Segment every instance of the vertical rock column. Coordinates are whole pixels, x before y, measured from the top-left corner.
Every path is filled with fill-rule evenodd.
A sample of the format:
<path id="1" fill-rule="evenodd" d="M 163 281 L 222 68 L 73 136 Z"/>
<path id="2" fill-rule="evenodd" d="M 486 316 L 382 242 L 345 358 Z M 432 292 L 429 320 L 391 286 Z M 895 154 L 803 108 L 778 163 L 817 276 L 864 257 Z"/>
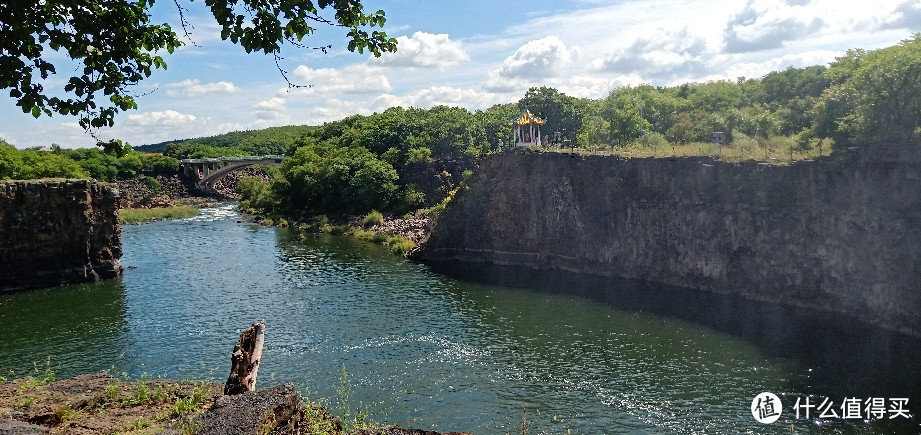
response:
<path id="1" fill-rule="evenodd" d="M 0 184 L 0 292 L 4 292 L 47 287 L 70 283 L 92 282 L 120 276 L 122 269 L 119 259 L 122 255 L 118 214 L 118 190 L 109 185 L 91 180 L 56 180 L 8 181 Z"/>

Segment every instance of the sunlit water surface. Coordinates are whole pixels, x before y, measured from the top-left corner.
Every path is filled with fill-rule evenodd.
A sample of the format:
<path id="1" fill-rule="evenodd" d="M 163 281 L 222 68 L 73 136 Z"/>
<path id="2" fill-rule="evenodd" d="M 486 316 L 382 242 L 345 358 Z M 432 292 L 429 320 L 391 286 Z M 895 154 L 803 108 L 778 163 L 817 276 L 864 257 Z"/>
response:
<path id="1" fill-rule="evenodd" d="M 537 433 L 734 433 L 790 430 L 864 432 L 871 428 L 861 422 L 816 424 L 816 420 L 796 419 L 790 410 L 770 427 L 756 422 L 749 409 L 755 395 L 766 390 L 781 395 L 786 403 L 809 394 L 835 396 L 811 380 L 815 367 L 751 340 L 691 322 L 583 298 L 558 287 L 552 291 L 502 287 L 452 278 L 389 253 L 386 248 L 344 237 L 309 235 L 244 223 L 231 205 L 208 209 L 195 218 L 123 227 L 125 273 L 121 280 L 0 296 L 0 370 L 26 375 L 36 362 L 43 366 L 49 358 L 59 377 L 107 369 L 137 377 L 143 374 L 224 381 L 229 371 L 229 355 L 241 329 L 263 318 L 268 326 L 259 386 L 291 382 L 315 398 L 326 397 L 335 413 L 343 368 L 352 391 L 351 407 L 368 409 L 374 421 L 435 430 L 464 430 L 482 434 Z"/>

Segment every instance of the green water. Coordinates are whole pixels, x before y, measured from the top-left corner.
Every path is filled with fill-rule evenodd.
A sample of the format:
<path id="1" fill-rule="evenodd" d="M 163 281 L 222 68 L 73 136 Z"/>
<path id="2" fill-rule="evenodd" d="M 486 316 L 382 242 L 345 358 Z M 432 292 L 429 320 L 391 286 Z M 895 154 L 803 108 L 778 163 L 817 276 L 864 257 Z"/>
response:
<path id="1" fill-rule="evenodd" d="M 604 283 L 537 277 L 538 285 L 515 277 L 515 288 L 486 283 L 511 271 L 467 271 L 464 280 L 391 255 L 386 248 L 344 237 L 309 235 L 241 223 L 231 206 L 207 210 L 196 218 L 124 227 L 124 278 L 93 285 L 64 287 L 0 296 L 0 374 L 27 374 L 36 362 L 43 366 L 48 358 L 59 377 L 107 369 L 138 375 L 226 380 L 230 353 L 241 329 L 264 318 L 268 326 L 259 386 L 291 382 L 314 397 L 328 397 L 335 413 L 340 372 L 344 366 L 353 392 L 351 405 L 369 409 L 372 420 L 424 429 L 469 431 L 480 434 L 531 433 L 789 433 L 791 423 L 798 432 L 863 432 L 873 429 L 864 423 L 797 419 L 789 408 L 775 424 L 763 425 L 755 421 L 749 408 L 756 394 L 769 390 L 781 396 L 787 409 L 797 397 L 883 394 L 908 396 L 918 391 L 918 374 L 909 372 L 918 352 L 904 354 L 878 334 L 862 341 L 876 343 L 894 354 L 860 363 L 879 378 L 851 386 L 851 378 L 868 376 L 827 361 L 863 359 L 853 337 L 835 344 L 820 336 L 814 344 L 771 335 L 745 333 L 741 327 L 691 318 L 715 316 L 669 292 L 654 297 L 671 300 L 671 307 L 655 313 L 643 306 L 664 306 L 660 301 L 627 301 L 612 288 L 608 300 L 579 296 L 602 292 Z M 772 323 L 761 319 L 754 329 L 784 330 L 791 318 Z M 742 308 L 728 307 L 740 316 L 755 316 Z M 886 385 L 882 393 L 871 386 Z"/>

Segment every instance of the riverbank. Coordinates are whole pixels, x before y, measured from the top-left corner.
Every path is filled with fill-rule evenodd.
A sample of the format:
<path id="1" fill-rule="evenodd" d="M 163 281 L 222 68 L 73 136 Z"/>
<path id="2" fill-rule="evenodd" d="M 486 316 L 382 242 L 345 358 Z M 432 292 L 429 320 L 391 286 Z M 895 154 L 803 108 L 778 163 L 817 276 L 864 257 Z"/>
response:
<path id="1" fill-rule="evenodd" d="M 277 225 L 283 227 L 296 229 L 303 234 L 329 234 L 341 236 L 351 236 L 369 242 L 389 246 L 392 253 L 399 255 L 405 255 L 427 238 L 431 227 L 432 217 L 421 213 L 409 214 L 399 217 L 388 217 L 375 211 L 364 216 L 351 216 L 344 221 L 337 222 L 331 221 L 325 216 L 320 216 L 313 218 L 306 222 L 290 222 L 284 218 L 274 217 L 264 217 L 260 215 L 248 215 L 257 223 L 267 226 Z"/>
<path id="2" fill-rule="evenodd" d="M 136 224 L 152 222 L 157 220 L 182 218 L 194 216 L 199 214 L 199 208 L 186 205 L 174 205 L 165 207 L 149 208 L 123 208 L 119 210 L 119 220 L 121 224 Z"/>
<path id="3" fill-rule="evenodd" d="M 78 435 L 101 434 L 221 434 L 270 433 L 278 435 L 317 434 L 350 434 L 438 435 L 438 432 L 404 429 L 393 426 L 377 427 L 358 420 L 345 422 L 333 416 L 323 404 L 305 399 L 289 384 L 234 396 L 223 395 L 223 384 L 200 381 L 172 381 L 157 379 L 144 379 L 133 381 L 113 376 L 105 371 L 56 381 L 51 370 L 32 376 L 9 381 L 0 378 L 0 433 L 25 434 L 61 434 Z"/>

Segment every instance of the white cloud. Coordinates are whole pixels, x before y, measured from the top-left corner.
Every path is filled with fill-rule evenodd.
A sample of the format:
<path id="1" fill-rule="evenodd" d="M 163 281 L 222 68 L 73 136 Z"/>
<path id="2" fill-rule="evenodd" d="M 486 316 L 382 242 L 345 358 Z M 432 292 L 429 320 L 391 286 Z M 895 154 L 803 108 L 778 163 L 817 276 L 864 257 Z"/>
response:
<path id="1" fill-rule="evenodd" d="M 389 94 L 383 94 L 374 99 L 370 106 L 372 110 L 381 111 L 394 106 L 428 108 L 439 105 L 463 107 L 472 110 L 489 106 L 502 102 L 507 102 L 505 97 L 491 93 L 453 87 L 433 86 L 431 87 L 417 90 L 402 96 L 397 96 Z"/>
<path id="2" fill-rule="evenodd" d="M 526 83 L 538 83 L 544 79 L 558 76 L 568 69 L 573 60 L 578 55 L 578 50 L 570 50 L 557 36 L 551 35 L 541 39 L 529 41 L 517 49 L 514 54 L 506 58 L 498 68 L 488 72 L 483 87 L 488 90 L 504 92 L 519 88 Z"/>
<path id="3" fill-rule="evenodd" d="M 281 97 L 274 97 L 267 100 L 262 101 L 253 105 L 254 114 L 258 119 L 265 120 L 273 120 L 288 119 L 288 109 L 286 106 L 286 100 Z"/>
<path id="4" fill-rule="evenodd" d="M 612 90 L 617 87 L 630 85 L 635 86 L 646 82 L 640 76 L 633 74 L 622 75 L 614 77 L 604 77 L 583 75 L 579 76 L 568 77 L 554 85 L 559 91 L 573 97 L 582 98 L 597 98 L 606 96 Z"/>
<path id="5" fill-rule="evenodd" d="M 798 39 L 808 34 L 816 32 L 826 23 L 805 6 L 797 4 L 791 5 L 784 1 L 772 0 L 750 0 L 745 8 L 737 14 L 731 17 L 724 32 L 727 51 L 732 53 L 749 52 L 783 47 L 789 41 Z"/>
<path id="6" fill-rule="evenodd" d="M 173 83 L 165 85 L 168 96 L 199 96 L 209 94 L 229 94 L 237 92 L 239 89 L 234 83 L 227 81 L 222 81 L 210 83 L 202 83 L 196 79 L 188 79 L 181 82 Z"/>
<path id="7" fill-rule="evenodd" d="M 183 114 L 173 110 L 160 111 L 132 114 L 128 114 L 125 121 L 126 126 L 155 127 L 166 127 L 183 126 L 191 124 L 197 120 L 196 116 L 189 114 Z"/>
<path id="8" fill-rule="evenodd" d="M 383 73 L 381 69 L 370 67 L 366 65 L 353 65 L 342 68 L 326 68 L 314 69 L 301 64 L 294 70 L 293 74 L 297 82 L 301 82 L 310 87 L 289 90 L 292 94 L 303 95 L 359 94 L 389 92 L 392 88 L 389 79 Z"/>
<path id="9" fill-rule="evenodd" d="M 705 70 L 709 61 L 709 51 L 704 40 L 696 36 L 687 27 L 676 32 L 660 29 L 648 36 L 637 38 L 630 44 L 590 63 L 593 69 L 600 72 L 605 72 L 627 77 L 634 75 L 643 77 L 648 81 L 670 81 L 678 77 L 686 77 L 691 73 Z"/>
<path id="10" fill-rule="evenodd" d="M 369 63 L 384 65 L 404 67 L 445 67 L 452 66 L 471 60 L 460 42 L 450 40 L 449 34 L 434 34 L 418 31 L 410 37 L 403 36 L 397 37 L 398 47 L 396 53 L 385 53 L 379 58 L 372 58 Z"/>

